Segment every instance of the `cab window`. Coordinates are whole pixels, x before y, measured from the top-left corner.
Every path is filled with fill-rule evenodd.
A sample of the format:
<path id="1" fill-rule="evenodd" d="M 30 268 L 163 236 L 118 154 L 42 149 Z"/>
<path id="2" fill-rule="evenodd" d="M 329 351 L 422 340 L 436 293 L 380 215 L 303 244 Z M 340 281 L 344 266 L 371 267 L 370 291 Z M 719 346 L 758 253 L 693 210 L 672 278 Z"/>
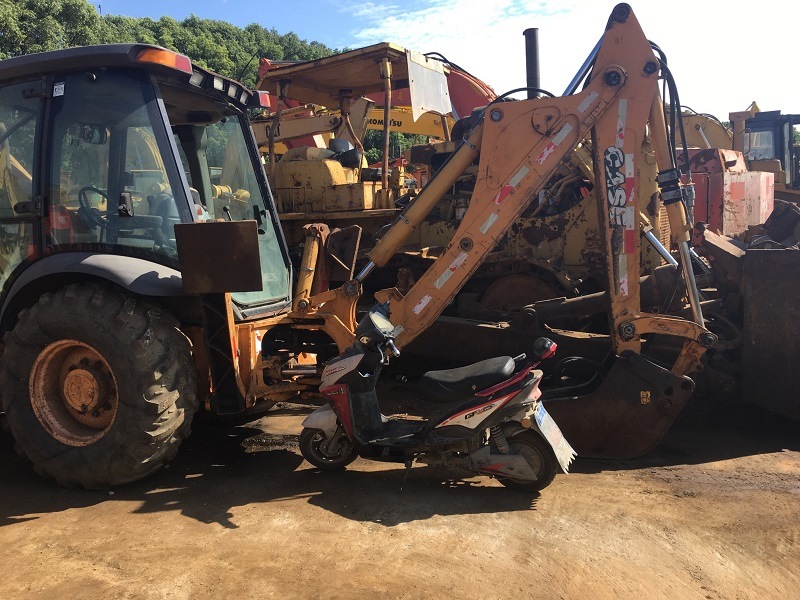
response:
<path id="1" fill-rule="evenodd" d="M 51 181 L 54 186 L 49 196 L 52 208 L 68 225 L 51 234 L 48 243 L 54 251 L 75 249 L 112 251 L 140 256 L 177 267 L 174 224 L 191 220 L 187 203 L 176 202 L 175 193 L 182 194 L 182 187 L 169 152 L 162 152 L 166 144 L 159 140 L 156 122 L 160 117 L 151 83 L 148 78 L 134 71 L 100 69 L 90 74 L 82 73 L 59 78 L 55 86 L 53 102 Z"/>
<path id="2" fill-rule="evenodd" d="M 25 92 L 32 84 L 26 83 L 0 87 L 0 285 L 5 288 L 17 268 L 28 260 L 33 258 L 37 247 L 35 214 L 37 210 L 34 195 L 36 138 L 42 99 L 27 97 Z"/>
<path id="3" fill-rule="evenodd" d="M 259 181 L 259 175 L 263 176 L 263 170 L 258 158 L 252 155 L 244 135 L 250 135 L 249 124 L 243 117 L 232 115 L 209 124 L 176 126 L 173 130 L 195 202 L 199 219 L 222 219 L 237 220 L 256 219 L 258 225 L 263 290 L 259 291 L 233 293 L 232 298 L 237 304 L 243 307 L 287 302 L 290 297 L 290 276 L 278 236 L 278 224 L 267 209 L 267 202 Z"/>

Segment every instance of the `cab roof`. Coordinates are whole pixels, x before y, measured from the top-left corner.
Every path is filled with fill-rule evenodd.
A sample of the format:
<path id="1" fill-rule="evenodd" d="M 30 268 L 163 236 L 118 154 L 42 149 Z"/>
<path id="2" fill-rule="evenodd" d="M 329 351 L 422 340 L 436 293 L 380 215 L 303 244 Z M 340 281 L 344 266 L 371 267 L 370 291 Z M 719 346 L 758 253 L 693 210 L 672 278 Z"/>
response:
<path id="1" fill-rule="evenodd" d="M 0 80 L 4 80 L 42 76 L 51 73 L 105 67 L 136 67 L 161 71 L 166 68 L 158 64 L 136 62 L 137 56 L 145 49 L 164 49 L 157 46 L 142 44 L 109 44 L 105 45 L 84 46 L 24 55 L 0 61 Z M 200 69 L 195 64 L 193 68 Z"/>
<path id="2" fill-rule="evenodd" d="M 146 44 L 110 44 L 69 48 L 20 56 L 0 61 L 0 82 L 8 82 L 16 80 L 31 80 L 53 73 L 62 73 L 105 68 L 134 68 L 144 70 L 156 76 L 162 84 L 167 83 L 175 88 L 195 89 L 225 96 L 225 100 L 244 108 L 251 104 L 251 99 L 258 106 L 259 101 L 255 93 L 238 82 L 199 66 L 183 55 L 158 46 Z"/>

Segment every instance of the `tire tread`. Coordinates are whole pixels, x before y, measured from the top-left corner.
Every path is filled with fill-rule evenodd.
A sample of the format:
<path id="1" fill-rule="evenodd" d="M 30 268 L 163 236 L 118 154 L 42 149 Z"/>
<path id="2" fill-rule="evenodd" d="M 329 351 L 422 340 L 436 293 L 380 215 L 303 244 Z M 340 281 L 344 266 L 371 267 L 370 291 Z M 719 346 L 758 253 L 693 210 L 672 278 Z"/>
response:
<path id="1" fill-rule="evenodd" d="M 20 312 L 18 323 L 4 338 L 6 346 L 0 370 L 0 399 L 21 454 L 32 462 L 37 473 L 55 479 L 60 485 L 99 488 L 131 482 L 151 474 L 174 456 L 181 442 L 191 432 L 191 418 L 198 408 L 197 379 L 189 341 L 179 330 L 177 321 L 159 308 L 109 285 L 96 283 L 75 283 L 52 293 L 43 294 L 35 305 Z M 27 378 L 36 357 L 48 343 L 71 336 L 94 346 L 91 340 L 112 340 L 118 345 L 120 356 L 128 357 L 124 373 L 115 372 L 119 393 L 119 406 L 115 424 L 101 440 L 83 448 L 64 445 L 51 438 L 39 424 L 30 406 Z M 123 386 L 120 379 L 134 384 Z"/>

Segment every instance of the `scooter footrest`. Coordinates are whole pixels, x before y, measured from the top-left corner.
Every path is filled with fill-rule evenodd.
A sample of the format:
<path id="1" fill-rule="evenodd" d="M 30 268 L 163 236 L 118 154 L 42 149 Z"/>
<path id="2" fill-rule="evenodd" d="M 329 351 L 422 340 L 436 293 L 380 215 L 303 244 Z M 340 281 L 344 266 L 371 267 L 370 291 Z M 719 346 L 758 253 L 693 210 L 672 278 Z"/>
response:
<path id="1" fill-rule="evenodd" d="M 424 422 L 419 422 L 400 420 L 390 420 L 385 423 L 379 435 L 369 442 L 371 444 L 386 444 L 387 440 L 392 445 L 403 446 L 419 442 L 418 434 L 421 433 L 424 427 Z"/>

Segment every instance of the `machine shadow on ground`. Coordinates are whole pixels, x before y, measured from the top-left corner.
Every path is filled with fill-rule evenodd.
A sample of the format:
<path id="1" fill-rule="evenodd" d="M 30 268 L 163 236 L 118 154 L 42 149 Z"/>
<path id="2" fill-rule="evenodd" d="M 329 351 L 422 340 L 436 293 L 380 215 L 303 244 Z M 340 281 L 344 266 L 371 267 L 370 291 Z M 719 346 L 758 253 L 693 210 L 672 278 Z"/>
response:
<path id="1" fill-rule="evenodd" d="M 131 512 L 141 514 L 175 511 L 199 522 L 237 528 L 232 509 L 241 506 L 291 500 L 305 501 L 350 520 L 380 524 L 388 527 L 442 515 L 496 513 L 532 510 L 539 496 L 512 492 L 485 478 L 459 479 L 447 470 L 416 465 L 406 477 L 402 465 L 377 465 L 359 460 L 344 472 L 329 473 L 307 468 L 296 446 L 296 434 L 265 434 L 262 430 L 247 426 L 212 428 L 200 425 L 169 466 L 145 480 L 111 490 L 91 491 L 62 488 L 34 474 L 28 463 L 16 455 L 9 435 L 0 434 L 0 481 L 4 490 L 0 497 L 0 526 L 36 519 L 38 515 L 120 501 L 138 504 Z M 571 471 L 583 474 L 713 462 L 745 456 L 800 449 L 800 424 L 758 410 L 705 411 L 691 408 L 682 415 L 656 450 L 641 458 L 629 460 L 602 460 L 578 459 Z M 283 409 L 283 414 L 301 414 L 309 409 L 295 408 Z"/>
<path id="2" fill-rule="evenodd" d="M 4 490 L 0 498 L 0 527 L 35 519 L 40 515 L 93 506 L 108 502 L 130 502 L 138 504 L 131 513 L 142 514 L 176 511 L 200 522 L 236 529 L 232 509 L 241 506 L 291 500 L 305 501 L 351 520 L 374 523 L 389 527 L 442 515 L 491 513 L 532 510 L 539 494 L 520 494 L 492 484 L 488 478 L 455 479 L 449 471 L 421 466 L 412 468 L 404 484 L 404 470 L 401 465 L 387 465 L 387 469 L 366 471 L 373 465 L 359 461 L 343 472 L 329 473 L 307 468 L 299 469 L 303 460 L 289 435 L 277 448 L 274 435 L 255 447 L 244 440 L 263 435 L 262 431 L 246 427 L 236 427 L 225 431 L 197 431 L 184 444 L 175 460 L 166 468 L 142 481 L 109 490 L 89 491 L 63 488 L 35 474 L 28 463 L 15 454 L 11 440 L 4 433 L 0 447 L 0 481 Z"/>

